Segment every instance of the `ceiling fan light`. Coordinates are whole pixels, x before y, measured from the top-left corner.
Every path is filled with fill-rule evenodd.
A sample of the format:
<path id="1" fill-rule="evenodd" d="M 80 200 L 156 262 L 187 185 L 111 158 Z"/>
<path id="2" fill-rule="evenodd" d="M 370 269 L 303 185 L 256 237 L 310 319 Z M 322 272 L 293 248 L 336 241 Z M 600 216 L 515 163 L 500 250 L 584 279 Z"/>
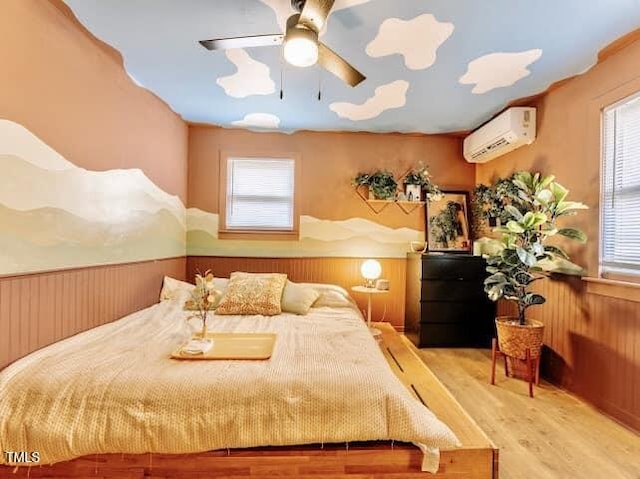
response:
<path id="1" fill-rule="evenodd" d="M 318 43 L 313 39 L 313 35 L 309 35 L 298 31 L 297 34 L 287 35 L 284 46 L 284 57 L 286 61 L 292 65 L 299 67 L 308 67 L 317 63 L 318 59 Z"/>

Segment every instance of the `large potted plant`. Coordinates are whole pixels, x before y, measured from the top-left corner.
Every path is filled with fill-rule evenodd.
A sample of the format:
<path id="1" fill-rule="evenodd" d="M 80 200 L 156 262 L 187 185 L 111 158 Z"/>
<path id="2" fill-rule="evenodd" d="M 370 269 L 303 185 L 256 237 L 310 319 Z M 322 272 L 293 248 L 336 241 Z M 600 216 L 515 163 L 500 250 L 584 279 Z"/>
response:
<path id="1" fill-rule="evenodd" d="M 490 275 L 485 281 L 485 290 L 491 300 L 496 301 L 502 298 L 517 304 L 518 317 L 496 317 L 499 350 L 505 355 L 523 360 L 527 354 L 538 359 L 542 343 L 543 324 L 528 317 L 527 312 L 530 307 L 544 303 L 546 298 L 530 289 L 536 282 L 545 279 L 552 273 L 583 274 L 583 270 L 569 261 L 568 255 L 560 246 L 549 244 L 552 238 L 559 236 L 585 243 L 586 235 L 578 229 L 556 225 L 559 219 L 574 214 L 579 210 L 588 208 L 584 204 L 567 200 L 568 190 L 555 181 L 554 175 L 544 176 L 524 171 L 514 174 L 511 181 L 518 193 L 509 197 L 509 203 L 504 206 L 507 223 L 493 230 L 501 234 L 501 246 L 496 253 L 487 259 L 487 271 Z"/>

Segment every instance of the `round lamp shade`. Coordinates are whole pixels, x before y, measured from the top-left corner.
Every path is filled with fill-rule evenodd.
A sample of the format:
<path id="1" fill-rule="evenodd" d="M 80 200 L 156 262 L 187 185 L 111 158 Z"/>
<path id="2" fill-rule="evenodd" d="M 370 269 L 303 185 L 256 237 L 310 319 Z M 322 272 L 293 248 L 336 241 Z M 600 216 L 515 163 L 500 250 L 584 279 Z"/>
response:
<path id="1" fill-rule="evenodd" d="M 299 67 L 308 67 L 314 65 L 318 60 L 319 53 L 318 49 L 318 45 L 313 36 L 313 32 L 300 29 L 295 29 L 288 33 L 284 45 L 284 49 L 283 53 L 286 61 L 292 65 Z"/>
<path id="2" fill-rule="evenodd" d="M 372 259 L 368 259 L 362 263 L 361 268 L 361 273 L 364 278 L 371 282 L 379 278 L 381 274 L 382 270 L 380 263 L 376 260 Z"/>

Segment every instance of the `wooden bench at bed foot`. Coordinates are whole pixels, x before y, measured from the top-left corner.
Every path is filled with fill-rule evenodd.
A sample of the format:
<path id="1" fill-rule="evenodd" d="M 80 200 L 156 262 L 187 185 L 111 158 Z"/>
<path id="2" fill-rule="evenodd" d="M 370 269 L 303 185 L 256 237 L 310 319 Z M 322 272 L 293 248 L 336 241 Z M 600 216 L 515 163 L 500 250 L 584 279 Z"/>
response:
<path id="1" fill-rule="evenodd" d="M 0 479 L 43 478 L 100 478 L 207 479 L 276 478 L 327 479 L 498 479 L 498 451 L 484 433 L 415 353 L 413 345 L 386 323 L 379 323 L 375 326 L 382 331 L 381 348 L 394 372 L 414 396 L 424 404 L 452 429 L 462 443 L 462 448 L 442 451 L 439 471 L 435 474 L 420 472 L 423 455 L 414 445 L 385 442 L 374 442 L 342 444 L 277 447 L 215 451 L 195 454 L 104 454 L 88 456 L 50 466 L 14 467 L 0 466 Z"/>

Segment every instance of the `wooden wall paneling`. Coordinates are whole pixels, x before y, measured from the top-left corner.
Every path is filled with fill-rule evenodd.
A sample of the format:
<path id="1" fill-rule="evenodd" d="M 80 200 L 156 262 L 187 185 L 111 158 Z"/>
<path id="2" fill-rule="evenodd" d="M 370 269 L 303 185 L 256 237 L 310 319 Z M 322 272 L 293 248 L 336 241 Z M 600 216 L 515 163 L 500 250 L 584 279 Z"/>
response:
<path id="1" fill-rule="evenodd" d="M 259 272 L 277 272 L 286 273 L 292 282 L 309 282 L 328 283 L 340 285 L 351 293 L 350 287 L 364 283 L 360 271 L 360 267 L 364 259 L 360 258 L 261 258 L 190 256 L 187 260 L 187 277 L 192 279 L 197 271 L 211 270 L 217 277 L 229 277 L 230 273 L 236 271 Z M 402 258 L 379 258 L 382 268 L 382 277 L 390 280 L 390 294 L 374 296 L 372 305 L 373 319 L 377 321 L 388 321 L 398 330 L 404 330 L 404 314 L 406 267 L 406 260 Z M 364 295 L 352 294 L 361 310 L 366 310 L 367 299 Z"/>
<path id="2" fill-rule="evenodd" d="M 609 415 L 632 428 L 640 431 L 640 302 L 631 301 L 589 293 L 579 279 L 545 281 L 538 285 L 538 291 L 548 299 L 545 305 L 528 309 L 529 316 L 545 323 L 544 342 L 545 346 L 542 357 L 541 368 L 542 375 L 558 385 L 576 393 Z M 501 301 L 498 306 L 499 314 L 514 314 L 514 305 Z"/>
<path id="3" fill-rule="evenodd" d="M 157 302 L 162 284 L 164 274 L 180 279 L 185 279 L 186 257 L 123 264 L 89 267 L 16 276 L 0 277 L 0 369 L 19 358 L 35 350 L 85 330 L 112 321 Z"/>

